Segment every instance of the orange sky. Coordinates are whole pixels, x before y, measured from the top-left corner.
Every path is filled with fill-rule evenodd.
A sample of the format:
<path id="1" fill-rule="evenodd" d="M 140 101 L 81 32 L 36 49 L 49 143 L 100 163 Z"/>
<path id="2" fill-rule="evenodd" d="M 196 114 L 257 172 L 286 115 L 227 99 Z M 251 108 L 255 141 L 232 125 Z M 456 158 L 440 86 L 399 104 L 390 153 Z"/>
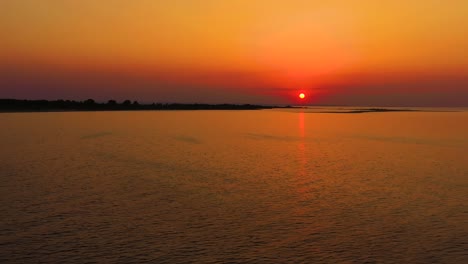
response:
<path id="1" fill-rule="evenodd" d="M 166 102 L 267 103 L 294 104 L 300 91 L 306 92 L 309 104 L 384 105 L 468 105 L 468 0 L 439 1 L 431 0 L 394 1 L 348 0 L 339 1 L 261 0 L 181 0 L 165 1 L 143 0 L 6 0 L 0 2 L 0 98 L 84 99 L 90 97 L 100 100 L 128 98 L 132 100 Z"/>

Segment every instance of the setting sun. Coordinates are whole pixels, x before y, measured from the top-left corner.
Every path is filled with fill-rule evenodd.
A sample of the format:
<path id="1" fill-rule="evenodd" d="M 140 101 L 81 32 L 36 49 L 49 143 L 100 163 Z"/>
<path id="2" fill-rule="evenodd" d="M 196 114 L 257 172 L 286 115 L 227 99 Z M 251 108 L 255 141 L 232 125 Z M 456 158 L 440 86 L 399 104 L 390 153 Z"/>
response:
<path id="1" fill-rule="evenodd" d="M 305 94 L 304 93 L 300 93 L 299 96 L 300 99 L 304 99 L 305 98 Z"/>

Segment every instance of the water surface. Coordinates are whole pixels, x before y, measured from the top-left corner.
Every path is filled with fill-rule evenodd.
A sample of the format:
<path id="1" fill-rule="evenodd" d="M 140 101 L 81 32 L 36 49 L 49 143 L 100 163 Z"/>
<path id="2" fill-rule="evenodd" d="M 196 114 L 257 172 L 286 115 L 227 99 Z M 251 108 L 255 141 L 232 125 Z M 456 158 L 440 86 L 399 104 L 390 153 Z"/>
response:
<path id="1" fill-rule="evenodd" d="M 0 212 L 0 262 L 5 263 L 71 262 L 172 263 L 428 263 L 468 263 L 468 211 L 466 198 L 468 178 L 468 112 L 401 112 L 350 114 L 325 114 L 302 110 L 262 110 L 258 111 L 195 111 L 18 113 L 0 114 Z"/>

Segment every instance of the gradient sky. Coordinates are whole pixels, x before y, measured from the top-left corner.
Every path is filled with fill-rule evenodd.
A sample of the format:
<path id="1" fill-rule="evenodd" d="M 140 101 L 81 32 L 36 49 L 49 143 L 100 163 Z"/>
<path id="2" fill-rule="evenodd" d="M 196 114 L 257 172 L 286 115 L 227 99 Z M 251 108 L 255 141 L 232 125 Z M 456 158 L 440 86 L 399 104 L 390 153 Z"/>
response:
<path id="1" fill-rule="evenodd" d="M 399 106 L 468 106 L 468 0 L 395 0 L 391 1 L 359 0 L 328 1 L 296 0 L 66 0 L 1 0 L 0 5 L 0 98 L 39 99 L 82 99 L 93 98 L 99 101 L 129 99 L 144 102 L 197 102 L 222 103 L 296 104 L 298 92 L 306 92 L 308 104 Z"/>

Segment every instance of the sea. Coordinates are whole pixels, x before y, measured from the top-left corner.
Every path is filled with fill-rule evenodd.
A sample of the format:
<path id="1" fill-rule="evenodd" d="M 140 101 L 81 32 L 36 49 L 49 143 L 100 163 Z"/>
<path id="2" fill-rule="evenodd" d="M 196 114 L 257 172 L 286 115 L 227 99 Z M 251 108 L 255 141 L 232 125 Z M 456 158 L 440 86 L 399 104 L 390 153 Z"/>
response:
<path id="1" fill-rule="evenodd" d="M 0 263 L 468 263 L 468 109 L 419 109 L 408 112 L 374 112 L 350 113 L 348 108 L 322 108 L 276 109 L 259 110 L 68 112 L 0 113 Z"/>

